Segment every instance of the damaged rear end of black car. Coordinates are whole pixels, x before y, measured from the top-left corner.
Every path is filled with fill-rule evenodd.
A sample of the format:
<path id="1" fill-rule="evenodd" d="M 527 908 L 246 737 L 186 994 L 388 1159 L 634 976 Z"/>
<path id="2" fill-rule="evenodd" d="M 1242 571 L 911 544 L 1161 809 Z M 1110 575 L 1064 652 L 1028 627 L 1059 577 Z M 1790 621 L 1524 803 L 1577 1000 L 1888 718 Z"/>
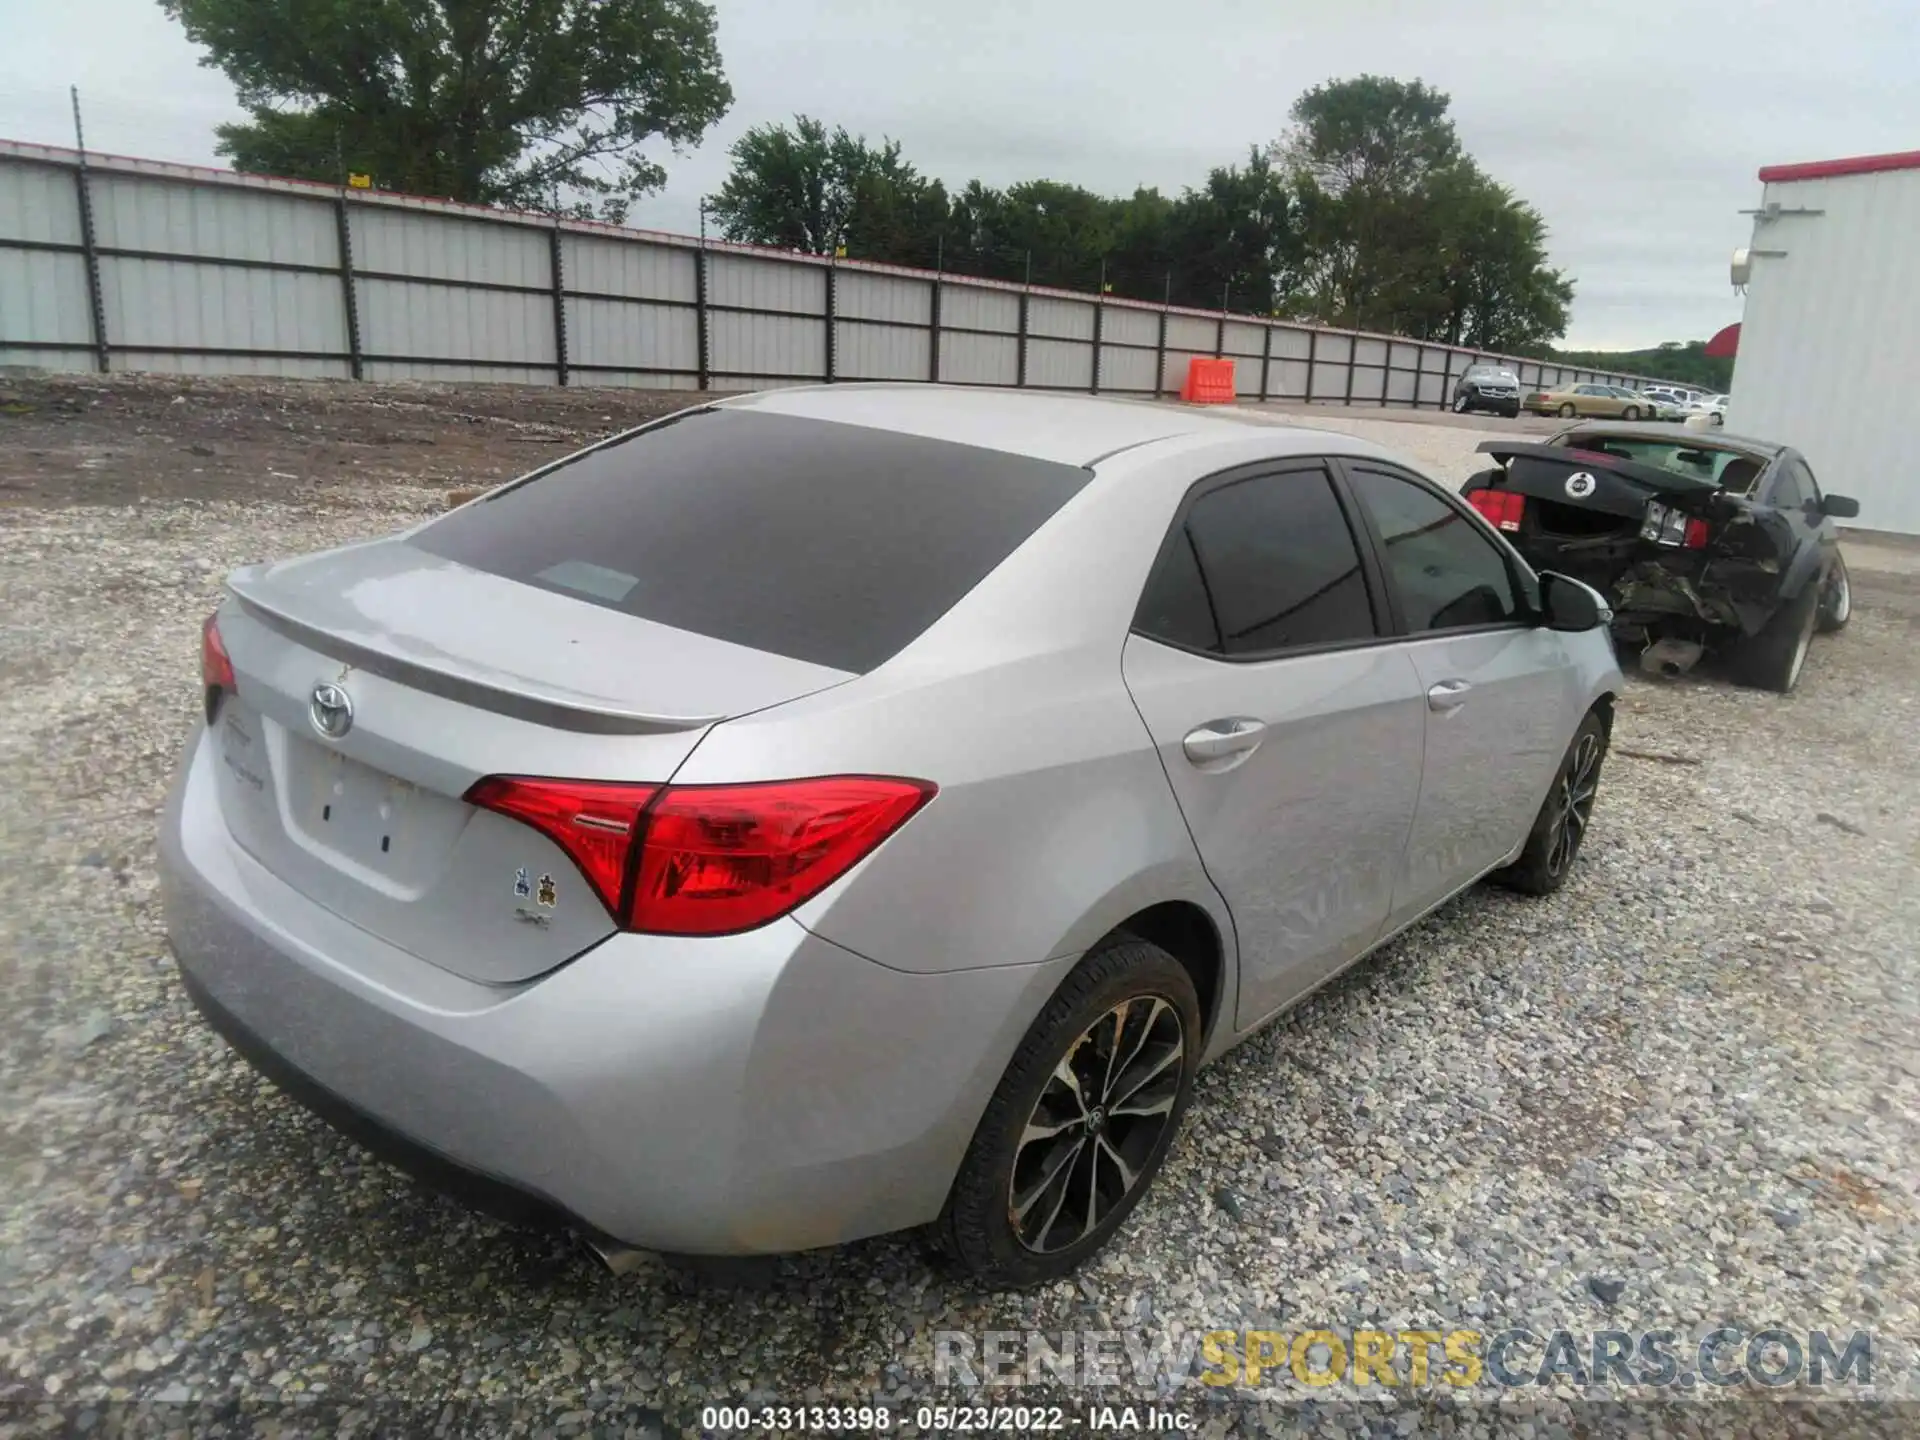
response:
<path id="1" fill-rule="evenodd" d="M 1680 675 L 1709 653 L 1724 661 L 1735 681 L 1785 693 L 1797 686 L 1814 631 L 1840 629 L 1852 613 L 1850 585 L 1833 520 L 1858 515 L 1858 503 L 1839 495 L 1823 495 L 1803 457 L 1787 447 L 1672 427 L 1576 425 L 1543 444 L 1493 439 L 1479 446 L 1497 465 L 1469 479 L 1462 493 L 1535 567 L 1579 578 L 1609 598 L 1615 644 L 1652 673 Z"/>

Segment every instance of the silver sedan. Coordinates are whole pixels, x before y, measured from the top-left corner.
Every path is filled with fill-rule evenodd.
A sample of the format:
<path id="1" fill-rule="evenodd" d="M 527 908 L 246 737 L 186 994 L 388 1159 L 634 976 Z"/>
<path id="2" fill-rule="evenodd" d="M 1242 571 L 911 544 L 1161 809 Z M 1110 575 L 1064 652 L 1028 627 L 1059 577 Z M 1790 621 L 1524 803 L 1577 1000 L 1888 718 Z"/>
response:
<path id="1" fill-rule="evenodd" d="M 1594 592 L 1528 568 L 1483 517 L 1387 451 L 1354 438 L 1154 405 L 937 387 L 798 388 L 700 406 L 586 449 L 398 536 L 237 571 L 203 635 L 204 704 L 163 820 L 166 925 L 189 993 L 211 1023 L 268 1076 L 374 1149 L 504 1215 L 563 1219 L 618 1267 L 639 1248 L 714 1255 L 787 1251 L 928 1225 L 960 1264 L 994 1285 L 1063 1274 L 1110 1239 L 1148 1187 L 1178 1129 L 1198 1068 L 1480 877 L 1545 894 L 1565 881 L 1589 822 L 1620 679 Z"/>

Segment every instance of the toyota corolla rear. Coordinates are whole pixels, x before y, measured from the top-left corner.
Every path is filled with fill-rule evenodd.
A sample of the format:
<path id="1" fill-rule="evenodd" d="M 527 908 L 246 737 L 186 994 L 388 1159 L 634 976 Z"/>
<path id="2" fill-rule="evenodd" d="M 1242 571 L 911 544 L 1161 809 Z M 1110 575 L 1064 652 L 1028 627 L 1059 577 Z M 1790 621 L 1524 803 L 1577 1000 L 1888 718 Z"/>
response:
<path id="1" fill-rule="evenodd" d="M 479 1197 L 551 1207 L 620 1242 L 681 1251 L 772 1251 L 829 1243 L 929 1219 L 1006 1055 L 1068 962 L 904 953 L 820 921 L 850 887 L 901 887 L 874 857 L 1004 809 L 1010 783 L 1041 799 L 1088 779 L 1038 765 L 1032 777 L 987 777 L 886 737 L 928 730 L 884 697 L 913 690 L 884 668 L 1081 491 L 1086 469 L 876 429 L 725 408 L 695 411 L 569 460 L 401 536 L 239 572 L 204 637 L 205 721 L 192 736 L 164 822 L 163 857 L 167 928 L 195 1003 L 259 1067 L 345 1128 L 475 1184 Z M 1145 783 L 1150 759 L 1121 693 L 1053 656 L 1050 675 L 1088 699 L 1075 719 L 1093 758 Z M 914 911 L 916 894 L 869 894 L 845 912 Z M 969 895 L 967 875 L 926 875 L 926 892 Z M 696 752 L 732 718 L 753 738 Z"/>

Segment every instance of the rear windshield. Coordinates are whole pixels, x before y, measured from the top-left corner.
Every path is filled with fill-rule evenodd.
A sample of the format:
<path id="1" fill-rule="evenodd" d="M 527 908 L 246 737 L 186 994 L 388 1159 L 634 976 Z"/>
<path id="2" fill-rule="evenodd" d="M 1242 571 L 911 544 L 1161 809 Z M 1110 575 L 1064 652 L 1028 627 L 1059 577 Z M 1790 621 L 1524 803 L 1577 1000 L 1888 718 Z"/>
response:
<path id="1" fill-rule="evenodd" d="M 1683 477 L 1721 484 L 1728 467 L 1736 461 L 1744 461 L 1735 472 L 1733 489 L 1744 492 L 1764 466 L 1764 462 L 1746 456 L 1741 452 L 1687 443 L 1610 436 L 1575 435 L 1565 442 L 1571 447 L 1621 456 Z"/>
<path id="2" fill-rule="evenodd" d="M 415 546 L 467 566 L 680 629 L 855 673 L 869 671 L 905 646 L 966 594 L 1089 480 L 1087 469 L 987 449 L 844 424 L 720 409 L 691 412 L 567 463 L 431 524 L 410 539 Z"/>

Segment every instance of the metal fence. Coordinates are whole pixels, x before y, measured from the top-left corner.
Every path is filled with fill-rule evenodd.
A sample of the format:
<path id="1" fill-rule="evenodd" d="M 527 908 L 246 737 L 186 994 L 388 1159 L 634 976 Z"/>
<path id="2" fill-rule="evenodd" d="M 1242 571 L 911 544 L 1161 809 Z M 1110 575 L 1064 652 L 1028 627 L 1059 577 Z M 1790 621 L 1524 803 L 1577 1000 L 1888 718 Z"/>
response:
<path id="1" fill-rule="evenodd" d="M 1441 408 L 1450 402 L 1454 379 L 1476 360 L 1505 359 L 1530 389 L 1585 382 L 1640 384 L 1641 378 L 1557 366 L 1427 342 L 920 271 L 388 194 L 0 141 L 0 364 L 61 369 L 263 374 L 368 379 L 480 380 L 732 390 L 817 381 L 908 380 L 1143 396 L 1178 393 L 1190 356 L 1232 357 L 1240 399 Z"/>

